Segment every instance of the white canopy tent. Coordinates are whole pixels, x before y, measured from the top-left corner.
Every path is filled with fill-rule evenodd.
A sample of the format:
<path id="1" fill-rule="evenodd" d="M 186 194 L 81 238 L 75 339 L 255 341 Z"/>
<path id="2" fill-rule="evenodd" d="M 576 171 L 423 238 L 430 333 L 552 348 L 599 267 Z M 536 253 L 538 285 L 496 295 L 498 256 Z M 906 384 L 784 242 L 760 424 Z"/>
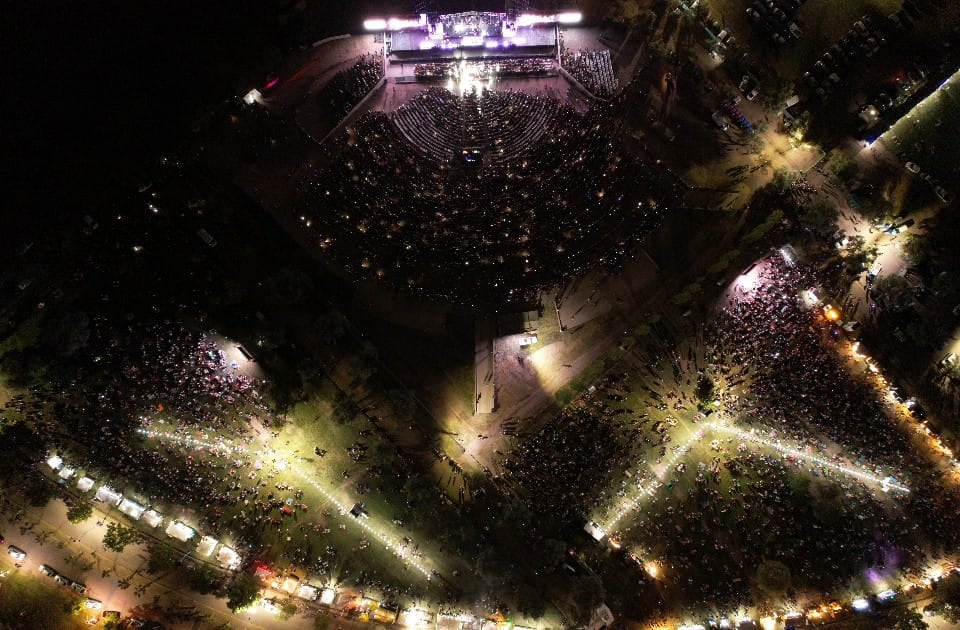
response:
<path id="1" fill-rule="evenodd" d="M 336 596 L 336 592 L 333 588 L 327 587 L 322 590 L 319 600 L 321 604 L 329 606 L 333 604 Z"/>
<path id="2" fill-rule="evenodd" d="M 196 533 L 195 530 L 179 521 L 177 520 L 171 522 L 164 532 L 169 536 L 185 542 L 194 537 Z"/>
<path id="3" fill-rule="evenodd" d="M 221 565 L 230 570 L 238 568 L 241 563 L 241 559 L 235 550 L 223 544 L 217 554 L 217 560 Z"/>
<path id="4" fill-rule="evenodd" d="M 124 498 L 118 507 L 119 510 L 135 520 L 139 520 L 145 511 L 145 508 L 136 502 L 128 498 Z"/>
<path id="5" fill-rule="evenodd" d="M 154 510 L 152 509 L 143 513 L 143 520 L 150 526 L 156 528 L 161 524 L 163 520 L 163 516 Z"/>
<path id="6" fill-rule="evenodd" d="M 119 505 L 123 499 L 122 494 L 105 485 L 101 485 L 98 489 L 95 495 L 95 499 L 102 502 L 115 506 Z"/>
<path id="7" fill-rule="evenodd" d="M 91 490 L 95 484 L 95 480 L 85 476 L 78 479 L 76 486 L 81 492 L 87 492 Z"/>
<path id="8" fill-rule="evenodd" d="M 199 543 L 196 552 L 202 557 L 209 557 L 213 552 L 219 542 L 217 539 L 209 536 L 204 536 Z"/>
<path id="9" fill-rule="evenodd" d="M 317 588 L 305 583 L 300 586 L 300 587 L 296 593 L 297 597 L 307 600 L 312 601 L 316 600 L 319 594 L 319 590 Z"/>

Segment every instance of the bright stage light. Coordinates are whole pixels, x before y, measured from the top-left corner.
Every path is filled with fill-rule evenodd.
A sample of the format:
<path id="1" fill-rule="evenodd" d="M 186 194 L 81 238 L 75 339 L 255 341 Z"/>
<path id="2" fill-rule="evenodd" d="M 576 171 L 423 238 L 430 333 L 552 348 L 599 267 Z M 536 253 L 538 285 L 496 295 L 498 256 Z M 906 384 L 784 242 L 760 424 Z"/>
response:
<path id="1" fill-rule="evenodd" d="M 568 12 L 564 13 L 560 13 L 557 17 L 557 21 L 561 24 L 570 24 L 579 23 L 582 19 L 582 14 L 579 12 Z"/>
<path id="2" fill-rule="evenodd" d="M 392 31 L 417 28 L 426 26 L 427 24 L 425 15 L 423 15 L 418 19 L 389 18 L 386 24 L 387 28 Z"/>
<path id="3" fill-rule="evenodd" d="M 244 102 L 248 105 L 252 105 L 257 102 L 261 100 L 262 95 L 258 90 L 254 88 L 249 91 L 243 98 Z"/>
<path id="4" fill-rule="evenodd" d="M 867 610 L 870 606 L 869 602 L 863 598 L 859 598 L 852 601 L 852 605 L 855 610 L 859 611 L 863 611 Z"/>
<path id="5" fill-rule="evenodd" d="M 363 22 L 364 29 L 370 31 L 379 31 L 386 30 L 387 26 L 387 21 L 383 19 L 368 19 Z"/>

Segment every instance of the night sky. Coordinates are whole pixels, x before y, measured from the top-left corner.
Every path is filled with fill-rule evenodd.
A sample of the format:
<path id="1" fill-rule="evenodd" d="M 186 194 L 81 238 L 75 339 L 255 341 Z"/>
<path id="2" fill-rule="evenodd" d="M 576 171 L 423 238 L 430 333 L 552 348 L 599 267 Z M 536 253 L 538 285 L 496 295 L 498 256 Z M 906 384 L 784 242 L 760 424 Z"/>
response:
<path id="1" fill-rule="evenodd" d="M 238 0 L 213 2 L 190 0 L 100 0 L 92 2 L 21 0 L 4 8 L 6 25 L 5 106 L 12 110 L 4 116 L 4 179 L 14 185 L 7 187 L 6 224 L 13 229 L 30 231 L 51 221 L 74 221 L 89 211 L 109 206 L 112 199 L 146 176 L 147 166 L 161 154 L 182 145 L 197 120 L 220 101 L 245 92 L 279 66 L 284 54 L 327 35 L 361 31 L 364 16 L 408 11 L 413 2 L 372 0 L 351 1 L 347 10 L 341 2 L 312 0 L 299 12 L 289 0 Z M 502 10 L 503 3 L 480 0 L 441 0 L 442 10 Z M 290 17 L 283 25 L 277 17 L 284 13 Z"/>
<path id="2" fill-rule="evenodd" d="M 329 32 L 354 30 L 353 19 L 333 10 L 329 1 L 308 9 L 310 25 L 302 18 L 280 25 L 277 17 L 288 3 L 265 0 L 235 0 L 228 2 L 99 0 L 95 2 L 47 2 L 30 0 L 5 7 L 5 48 L 11 54 L 5 62 L 5 105 L 13 110 L 4 117 L 5 180 L 15 183 L 9 192 L 8 219 L 25 228 L 40 221 L 76 218 L 81 205 L 95 208 L 129 184 L 131 173 L 144 172 L 142 166 L 181 144 L 201 115 L 222 99 L 236 95 L 276 67 L 284 52 Z"/>

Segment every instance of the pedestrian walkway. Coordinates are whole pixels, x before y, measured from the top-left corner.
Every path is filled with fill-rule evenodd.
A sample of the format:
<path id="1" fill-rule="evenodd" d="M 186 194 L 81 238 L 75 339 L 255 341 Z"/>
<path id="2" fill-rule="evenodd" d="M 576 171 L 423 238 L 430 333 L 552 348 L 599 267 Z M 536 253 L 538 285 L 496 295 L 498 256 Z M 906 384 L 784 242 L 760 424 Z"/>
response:
<path id="1" fill-rule="evenodd" d="M 495 374 L 493 356 L 493 341 L 496 322 L 493 316 L 489 314 L 485 314 L 478 317 L 475 329 L 475 414 L 488 414 L 493 412 L 496 406 Z"/>

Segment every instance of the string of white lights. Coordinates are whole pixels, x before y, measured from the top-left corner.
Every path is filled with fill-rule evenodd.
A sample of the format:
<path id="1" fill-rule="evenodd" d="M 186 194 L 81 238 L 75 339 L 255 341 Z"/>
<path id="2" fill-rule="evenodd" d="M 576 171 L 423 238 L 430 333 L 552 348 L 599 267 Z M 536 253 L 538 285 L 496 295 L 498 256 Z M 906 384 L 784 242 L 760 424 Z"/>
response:
<path id="1" fill-rule="evenodd" d="M 739 429 L 728 425 L 710 422 L 692 436 L 663 463 L 662 468 L 656 475 L 661 480 L 678 462 L 690 452 L 694 443 L 703 439 L 708 429 L 734 435 L 749 442 L 766 446 L 787 456 L 799 459 L 865 482 L 875 484 L 886 490 L 895 490 L 908 494 L 910 489 L 889 477 L 883 478 L 853 467 L 842 465 L 819 456 L 806 453 L 795 446 L 780 440 L 770 440 L 755 432 Z M 633 496 L 625 500 L 614 514 L 604 522 L 603 529 L 609 533 L 627 513 L 639 509 L 643 504 L 643 500 L 656 496 L 659 485 L 653 483 L 639 486 Z M 655 469 L 651 464 L 650 469 Z"/>
<path id="2" fill-rule="evenodd" d="M 613 516 L 606 521 L 603 530 L 610 531 L 627 513 L 642 507 L 641 499 L 652 497 L 656 495 L 659 484 L 651 483 L 644 486 L 639 486 L 633 496 L 625 501 Z M 662 480 L 667 472 L 677 464 L 680 459 L 688 454 L 694 443 L 702 439 L 704 435 L 704 430 L 700 429 L 678 448 L 661 464 L 663 468 L 660 472 L 655 472 L 655 465 L 650 465 L 650 469 L 658 479 Z"/>
<path id="3" fill-rule="evenodd" d="M 909 488 L 889 478 L 882 478 L 866 472 L 862 469 L 842 465 L 831 461 L 819 456 L 806 453 L 800 450 L 795 446 L 780 440 L 771 440 L 763 437 L 754 430 L 747 431 L 723 424 L 712 422 L 707 425 L 714 430 L 735 435 L 743 439 L 769 447 L 785 455 L 816 464 L 823 467 L 866 482 L 873 483 L 891 489 L 906 493 L 910 492 Z"/>
<path id="4" fill-rule="evenodd" d="M 405 545 L 397 536 L 391 536 L 366 522 L 362 514 L 352 521 L 368 533 L 382 542 L 392 554 L 406 564 L 416 569 L 425 576 L 428 581 L 432 579 L 432 572 L 405 552 Z M 149 438 L 169 441 L 184 446 L 207 449 L 231 450 L 236 453 L 246 453 L 246 447 L 233 445 L 224 440 L 221 444 L 185 435 L 143 428 L 139 428 L 138 432 Z M 265 448 L 261 453 L 265 459 L 272 459 L 278 471 L 288 469 L 309 484 L 338 509 L 341 514 L 346 514 L 348 509 L 345 505 L 322 486 L 313 476 L 296 466 L 291 466 L 272 449 Z"/>

